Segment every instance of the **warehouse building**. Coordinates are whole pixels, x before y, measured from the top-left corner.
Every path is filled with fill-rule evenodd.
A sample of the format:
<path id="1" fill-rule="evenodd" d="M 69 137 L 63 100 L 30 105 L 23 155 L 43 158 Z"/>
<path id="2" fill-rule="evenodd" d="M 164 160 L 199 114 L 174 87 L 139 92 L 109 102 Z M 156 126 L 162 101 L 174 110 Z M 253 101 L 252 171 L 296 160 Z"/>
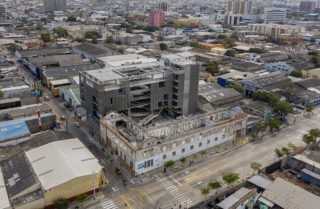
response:
<path id="1" fill-rule="evenodd" d="M 42 208 L 53 204 L 56 199 L 61 198 L 70 199 L 84 193 L 89 193 L 98 189 L 103 182 L 102 168 L 92 153 L 76 138 L 72 139 L 55 141 L 30 150 L 25 152 L 21 152 L 0 163 L 8 197 L 13 208 L 20 208 L 23 204 L 23 208 L 28 209 Z M 6 193 L 3 190 L 1 196 Z"/>

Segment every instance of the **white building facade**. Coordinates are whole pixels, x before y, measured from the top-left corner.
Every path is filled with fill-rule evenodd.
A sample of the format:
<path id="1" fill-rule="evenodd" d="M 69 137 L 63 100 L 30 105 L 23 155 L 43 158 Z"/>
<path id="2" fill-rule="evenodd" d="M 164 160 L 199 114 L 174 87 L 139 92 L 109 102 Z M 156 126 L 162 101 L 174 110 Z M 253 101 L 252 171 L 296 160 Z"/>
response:
<path id="1" fill-rule="evenodd" d="M 264 23 L 284 23 L 286 19 L 286 15 L 287 9 L 285 8 L 277 8 L 271 7 L 273 8 L 265 8 L 264 11 L 265 16 L 264 19 Z"/>
<path id="2" fill-rule="evenodd" d="M 149 126 L 142 126 L 124 115 L 113 112 L 109 113 L 106 117 L 101 120 L 100 125 L 101 137 L 104 141 L 107 148 L 117 155 L 119 161 L 134 175 L 141 174 L 162 166 L 168 161 L 175 161 L 226 142 L 231 141 L 237 138 L 245 135 L 247 115 L 239 108 L 230 109 L 226 108 L 221 110 L 211 112 L 199 115 L 185 117 L 181 119 L 168 122 L 164 122 L 160 124 L 156 123 Z"/>

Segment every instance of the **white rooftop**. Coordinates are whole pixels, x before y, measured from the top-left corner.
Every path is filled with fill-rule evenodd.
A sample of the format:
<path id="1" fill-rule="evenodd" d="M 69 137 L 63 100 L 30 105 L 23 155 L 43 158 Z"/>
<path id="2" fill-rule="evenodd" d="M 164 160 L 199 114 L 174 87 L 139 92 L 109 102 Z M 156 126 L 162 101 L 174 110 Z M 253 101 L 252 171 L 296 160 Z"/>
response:
<path id="1" fill-rule="evenodd" d="M 72 139 L 64 140 L 52 142 L 26 152 L 26 155 L 36 174 L 41 183 L 44 191 L 62 184 L 75 178 L 85 176 L 100 172 L 101 167 L 94 155 L 87 149 L 79 139 L 76 138 Z"/>
<path id="2" fill-rule="evenodd" d="M 122 55 L 115 55 L 103 57 L 98 58 L 103 62 L 104 62 L 106 67 L 118 67 L 131 65 L 140 64 L 152 63 L 157 62 L 157 59 L 152 58 L 148 58 L 142 55 L 136 54 L 126 54 Z"/>

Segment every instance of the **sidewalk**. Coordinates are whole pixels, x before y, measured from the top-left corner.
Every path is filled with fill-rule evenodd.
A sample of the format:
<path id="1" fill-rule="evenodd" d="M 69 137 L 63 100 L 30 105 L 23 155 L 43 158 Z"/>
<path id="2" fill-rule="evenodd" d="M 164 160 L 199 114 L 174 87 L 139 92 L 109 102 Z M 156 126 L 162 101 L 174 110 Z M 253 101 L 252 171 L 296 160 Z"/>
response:
<path id="1" fill-rule="evenodd" d="M 206 154 L 201 154 L 200 152 L 192 155 L 185 158 L 186 159 L 184 163 L 180 161 L 175 161 L 175 166 L 171 169 L 167 169 L 167 170 L 164 174 L 164 167 L 162 166 L 153 170 L 143 174 L 136 177 L 130 178 L 130 180 L 129 180 L 132 184 L 136 184 L 138 185 L 147 183 L 155 180 L 156 179 L 169 176 L 174 173 L 189 168 L 193 167 L 195 165 L 211 160 L 216 157 L 224 155 L 245 145 L 248 141 L 244 139 L 245 140 L 240 140 L 236 143 L 232 142 L 227 142 L 223 144 L 218 145 L 207 150 L 206 149 Z"/>

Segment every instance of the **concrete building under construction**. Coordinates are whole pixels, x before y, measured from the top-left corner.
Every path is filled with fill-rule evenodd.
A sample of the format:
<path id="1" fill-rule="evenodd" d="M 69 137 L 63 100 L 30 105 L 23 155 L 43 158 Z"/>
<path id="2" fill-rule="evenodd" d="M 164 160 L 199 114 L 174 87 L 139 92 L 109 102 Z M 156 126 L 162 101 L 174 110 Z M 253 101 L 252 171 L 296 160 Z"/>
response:
<path id="1" fill-rule="evenodd" d="M 117 159 L 134 175 L 141 174 L 161 166 L 170 159 L 175 161 L 201 151 L 235 139 L 245 135 L 247 116 L 239 107 L 229 108 L 230 107 L 206 113 L 189 116 L 182 116 L 180 119 L 174 120 L 163 117 L 159 114 L 151 120 L 147 121 L 143 120 L 136 122 L 131 118 L 121 113 L 111 112 L 100 121 L 100 125 L 101 137 L 104 141 L 107 148 L 117 155 Z"/>
<path id="2" fill-rule="evenodd" d="M 128 55 L 114 56 L 114 59 L 119 59 L 122 65 L 114 67 L 106 65 L 106 69 L 93 70 L 80 73 L 80 90 L 81 102 L 89 114 L 93 115 L 96 118 L 101 118 L 111 111 L 117 111 L 133 117 L 144 117 L 158 112 L 165 109 L 171 112 L 172 116 L 177 117 L 181 115 L 189 115 L 197 112 L 197 102 L 198 90 L 198 85 L 200 64 L 190 61 L 173 63 L 170 67 L 165 67 L 157 62 L 150 62 L 150 58 L 145 58 L 141 57 L 133 61 L 135 63 L 123 63 L 123 57 Z M 113 65 L 116 63 L 113 60 Z"/>

